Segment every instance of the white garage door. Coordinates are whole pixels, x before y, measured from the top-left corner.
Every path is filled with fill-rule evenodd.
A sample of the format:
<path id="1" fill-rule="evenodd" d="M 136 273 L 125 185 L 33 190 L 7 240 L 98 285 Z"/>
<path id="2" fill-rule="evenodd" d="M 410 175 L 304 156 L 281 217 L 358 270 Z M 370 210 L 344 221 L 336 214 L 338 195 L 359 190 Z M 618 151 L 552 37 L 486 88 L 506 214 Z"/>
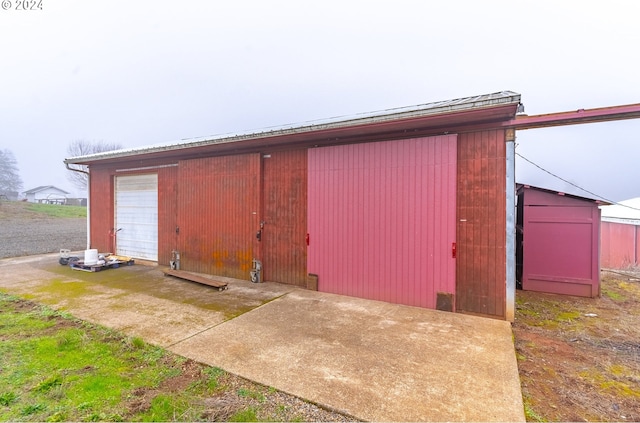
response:
<path id="1" fill-rule="evenodd" d="M 157 261 L 158 253 L 158 189 L 157 174 L 145 174 L 147 175 L 124 176 L 116 176 L 115 226 L 118 230 L 116 236 L 116 254 L 128 256 L 135 258 Z"/>

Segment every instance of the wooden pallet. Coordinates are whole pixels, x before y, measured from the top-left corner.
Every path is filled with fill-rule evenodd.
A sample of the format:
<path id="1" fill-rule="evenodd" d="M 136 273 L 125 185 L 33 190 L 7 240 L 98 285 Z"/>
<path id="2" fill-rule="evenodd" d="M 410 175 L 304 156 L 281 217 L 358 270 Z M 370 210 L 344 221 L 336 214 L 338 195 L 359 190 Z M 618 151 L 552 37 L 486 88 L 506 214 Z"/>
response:
<path id="1" fill-rule="evenodd" d="M 202 276 L 198 275 L 188 272 L 179 270 L 167 269 L 163 269 L 163 273 L 167 276 L 171 276 L 190 281 L 202 284 L 213 287 L 220 291 L 228 288 L 228 284 L 225 282 L 218 281 Z"/>
<path id="2" fill-rule="evenodd" d="M 68 265 L 74 270 L 89 272 L 97 272 L 105 269 L 116 268 L 120 267 L 121 265 L 125 265 L 129 266 L 134 264 L 134 260 L 130 259 L 126 261 L 108 261 L 103 264 L 85 265 L 83 261 L 78 260 L 69 262 Z"/>

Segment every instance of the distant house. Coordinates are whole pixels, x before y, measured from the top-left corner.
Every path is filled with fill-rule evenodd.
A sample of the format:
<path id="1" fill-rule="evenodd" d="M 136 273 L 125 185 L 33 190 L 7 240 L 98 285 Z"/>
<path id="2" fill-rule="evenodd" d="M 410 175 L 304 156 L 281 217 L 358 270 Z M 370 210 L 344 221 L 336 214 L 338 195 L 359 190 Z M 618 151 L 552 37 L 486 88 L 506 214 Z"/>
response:
<path id="1" fill-rule="evenodd" d="M 632 267 L 636 267 L 640 265 L 640 197 L 624 201 L 614 205 L 601 207 L 602 218 L 601 227 L 601 263 L 603 268 L 624 269 Z"/>
<path id="2" fill-rule="evenodd" d="M 24 192 L 22 193 L 25 195 L 28 202 L 36 203 L 57 204 L 64 204 L 67 197 L 70 193 L 51 185 L 47 186 L 40 186 Z"/>

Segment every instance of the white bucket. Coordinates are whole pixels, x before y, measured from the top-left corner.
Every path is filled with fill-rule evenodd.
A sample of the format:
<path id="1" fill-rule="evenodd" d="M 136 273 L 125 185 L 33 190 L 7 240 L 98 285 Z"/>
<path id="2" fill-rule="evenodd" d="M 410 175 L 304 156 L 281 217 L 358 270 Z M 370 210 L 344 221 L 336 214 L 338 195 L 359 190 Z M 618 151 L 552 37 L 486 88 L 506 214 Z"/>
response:
<path id="1" fill-rule="evenodd" d="M 84 257 L 84 264 L 87 265 L 93 265 L 97 264 L 98 260 L 98 250 L 96 249 L 88 249 L 90 250 L 85 250 Z"/>

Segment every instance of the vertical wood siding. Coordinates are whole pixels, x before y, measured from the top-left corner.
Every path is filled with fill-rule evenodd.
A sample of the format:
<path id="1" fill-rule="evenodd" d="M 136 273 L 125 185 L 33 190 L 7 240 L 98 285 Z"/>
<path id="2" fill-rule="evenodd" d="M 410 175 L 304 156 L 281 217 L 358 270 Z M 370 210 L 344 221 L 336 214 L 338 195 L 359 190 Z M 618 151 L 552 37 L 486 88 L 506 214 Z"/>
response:
<path id="1" fill-rule="evenodd" d="M 159 169 L 158 172 L 158 264 L 168 265 L 172 257 L 172 251 L 178 249 L 176 232 L 177 222 L 177 184 L 178 166 L 172 166 Z"/>
<path id="2" fill-rule="evenodd" d="M 181 268 L 193 271 L 248 280 L 257 241 L 255 236 L 260 220 L 259 186 L 260 154 L 247 154 L 243 155 L 216 157 L 179 161 L 178 178 L 178 243 L 181 254 Z"/>
<path id="3" fill-rule="evenodd" d="M 479 132 L 460 134 L 458 140 L 457 239 L 458 255 L 456 263 L 457 287 L 456 302 L 458 311 L 487 315 L 504 318 L 506 311 L 506 183 L 506 151 L 505 134 L 503 130 L 492 130 Z"/>
<path id="4" fill-rule="evenodd" d="M 270 153 L 263 158 L 263 188 L 264 214 L 263 220 L 266 222 L 262 231 L 262 244 L 263 280 L 278 282 L 302 286 L 306 286 L 307 268 L 306 242 L 305 238 L 307 231 L 307 149 L 291 151 Z"/>
<path id="5" fill-rule="evenodd" d="M 113 172 L 107 168 L 96 167 L 91 169 L 90 182 L 90 244 L 91 248 L 97 249 L 101 252 L 115 252 L 111 232 L 114 226 L 114 201 Z"/>
<path id="6" fill-rule="evenodd" d="M 438 291 L 453 294 L 455 290 L 455 261 L 452 257 L 451 247 L 455 239 L 456 165 L 456 135 L 309 149 L 308 211 L 310 240 L 308 266 L 309 272 L 318 275 L 318 284 L 321 291 L 423 307 L 435 308 Z"/>

